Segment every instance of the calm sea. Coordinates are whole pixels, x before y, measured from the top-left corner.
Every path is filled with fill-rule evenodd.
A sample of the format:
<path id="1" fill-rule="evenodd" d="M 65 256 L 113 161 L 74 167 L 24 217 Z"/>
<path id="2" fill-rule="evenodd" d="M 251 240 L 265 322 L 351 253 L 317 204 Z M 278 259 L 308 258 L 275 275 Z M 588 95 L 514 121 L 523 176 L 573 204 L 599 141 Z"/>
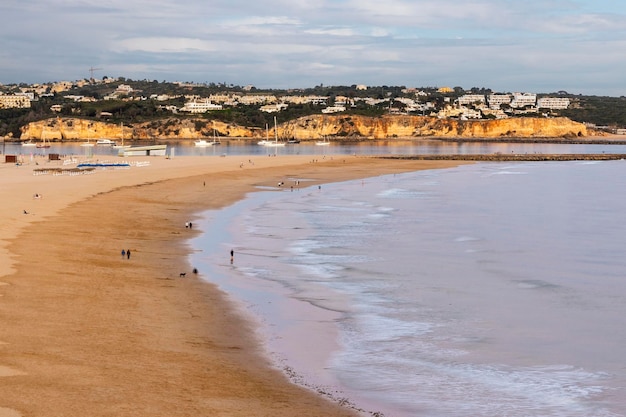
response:
<path id="1" fill-rule="evenodd" d="M 332 142 L 330 146 L 316 146 L 311 142 L 274 148 L 268 148 L 258 145 L 253 141 L 231 139 L 223 142 L 220 146 L 196 147 L 192 140 L 184 141 L 170 141 L 160 142 L 168 145 L 167 154 L 173 156 L 234 156 L 238 155 L 259 156 L 270 154 L 283 155 L 348 155 L 397 154 L 407 155 L 420 154 L 483 154 L 502 153 L 530 154 L 534 153 L 553 154 L 617 153 L 626 154 L 626 144 L 603 144 L 523 143 L 468 141 L 458 143 L 424 139 L 416 140 L 373 140 L 351 143 Z M 3 141 L 0 145 L 0 154 L 21 155 L 25 158 L 40 156 L 46 157 L 50 154 L 56 154 L 98 158 L 109 157 L 118 157 L 119 150 L 109 146 L 100 146 L 84 147 L 78 142 L 59 143 L 53 141 L 50 148 L 23 147 L 18 144 Z M 134 146 L 144 145 L 146 143 L 135 142 Z"/>
<path id="2" fill-rule="evenodd" d="M 196 250 L 191 263 L 231 295 L 257 322 L 271 356 L 303 381 L 370 411 L 390 416 L 503 416 L 626 417 L 626 219 L 626 161 L 601 162 L 490 163 L 380 177 L 306 188 L 306 178 L 292 178 L 285 182 L 288 187 L 300 179 L 300 188 L 258 192 L 229 208 L 208 212 L 198 225 L 206 232 L 191 243 Z M 229 250 L 236 251 L 231 265 Z"/>

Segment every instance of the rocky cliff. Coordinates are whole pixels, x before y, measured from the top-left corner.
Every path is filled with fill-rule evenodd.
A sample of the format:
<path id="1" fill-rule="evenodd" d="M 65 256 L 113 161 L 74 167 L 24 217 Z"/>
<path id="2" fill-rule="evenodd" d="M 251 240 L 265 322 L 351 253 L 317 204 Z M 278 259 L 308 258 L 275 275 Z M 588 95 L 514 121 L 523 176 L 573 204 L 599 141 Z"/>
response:
<path id="1" fill-rule="evenodd" d="M 495 120 L 466 121 L 419 116 L 395 116 L 371 117 L 348 115 L 313 115 L 290 121 L 279 125 L 277 131 L 279 138 L 297 138 L 301 140 L 316 140 L 326 136 L 349 139 L 427 138 L 439 137 L 444 138 L 566 138 L 583 137 L 588 135 L 586 126 L 565 118 L 515 118 Z M 20 140 L 43 139 L 54 141 L 67 140 L 84 140 L 102 138 L 121 139 L 123 135 L 126 140 L 175 139 L 193 139 L 213 136 L 214 132 L 221 137 L 260 138 L 268 134 L 274 136 L 273 127 L 268 132 L 263 128 L 248 128 L 215 120 L 170 118 L 127 126 L 98 121 L 73 118 L 57 118 L 30 123 L 22 128 Z"/>

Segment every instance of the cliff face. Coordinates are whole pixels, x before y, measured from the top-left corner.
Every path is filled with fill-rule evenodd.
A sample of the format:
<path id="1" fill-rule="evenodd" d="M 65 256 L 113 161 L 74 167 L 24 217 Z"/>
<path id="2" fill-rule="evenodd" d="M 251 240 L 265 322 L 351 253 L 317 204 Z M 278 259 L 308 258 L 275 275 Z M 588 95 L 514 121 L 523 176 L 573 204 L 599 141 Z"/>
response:
<path id="1" fill-rule="evenodd" d="M 496 120 L 465 121 L 418 116 L 387 116 L 376 118 L 353 116 L 314 116 L 287 123 L 284 127 L 284 136 L 294 136 L 300 138 L 317 138 L 321 135 L 325 135 L 382 139 L 398 137 L 448 137 L 471 138 L 502 138 L 506 137 L 519 138 L 546 137 L 551 138 L 587 136 L 587 130 L 585 125 L 563 118 L 515 118 Z"/>
<path id="2" fill-rule="evenodd" d="M 374 139 L 432 137 L 459 138 L 547 138 L 582 137 L 589 135 L 585 125 L 563 118 L 514 118 L 498 120 L 465 121 L 419 116 L 385 116 L 376 118 L 360 116 L 342 115 L 314 115 L 287 122 L 278 126 L 278 137 L 283 138 L 297 138 L 303 140 L 315 140 L 327 136 L 350 139 Z M 173 139 L 193 139 L 213 136 L 213 128 L 219 137 L 261 138 L 267 134 L 264 128 L 248 128 L 217 121 L 209 121 L 202 119 L 179 119 L 173 118 L 125 126 L 102 122 L 71 118 L 58 118 L 30 123 L 22 128 L 20 140 L 43 139 L 55 141 L 64 140 L 84 140 L 102 138 L 121 139 L 123 134 L 126 140 Z M 268 133 L 273 137 L 274 132 L 272 127 Z"/>
<path id="3" fill-rule="evenodd" d="M 176 139 L 194 139 L 213 136 L 213 127 L 215 127 L 216 135 L 235 137 L 254 137 L 254 130 L 217 121 L 213 122 L 201 119 L 178 119 L 174 118 L 130 125 L 114 124 L 106 122 L 96 121 L 74 118 L 58 118 L 29 123 L 21 129 L 20 140 L 43 139 L 52 141 L 71 140 L 84 140 L 102 138 L 121 140 L 123 136 L 127 140 Z"/>

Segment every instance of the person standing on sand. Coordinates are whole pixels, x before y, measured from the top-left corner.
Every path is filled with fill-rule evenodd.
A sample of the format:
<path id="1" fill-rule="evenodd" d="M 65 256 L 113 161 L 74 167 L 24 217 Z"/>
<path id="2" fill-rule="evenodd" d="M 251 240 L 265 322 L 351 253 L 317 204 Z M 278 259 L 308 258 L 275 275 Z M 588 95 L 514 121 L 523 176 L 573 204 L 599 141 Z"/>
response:
<path id="1" fill-rule="evenodd" d="M 126 253 L 127 257 L 127 259 L 130 259 L 131 253 L 130 249 L 127 249 Z"/>
<path id="2" fill-rule="evenodd" d="M 231 264 L 233 263 L 234 259 L 234 250 L 231 250 L 230 253 L 230 260 Z"/>

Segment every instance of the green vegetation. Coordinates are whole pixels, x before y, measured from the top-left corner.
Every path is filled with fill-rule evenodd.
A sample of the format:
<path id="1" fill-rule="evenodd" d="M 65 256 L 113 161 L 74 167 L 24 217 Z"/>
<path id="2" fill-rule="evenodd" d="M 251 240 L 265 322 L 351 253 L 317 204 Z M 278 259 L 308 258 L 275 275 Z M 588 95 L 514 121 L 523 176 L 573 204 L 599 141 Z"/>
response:
<path id="1" fill-rule="evenodd" d="M 319 85 L 312 88 L 285 90 L 263 90 L 219 83 L 195 84 L 183 84 L 152 80 L 133 80 L 122 78 L 111 80 L 105 77 L 106 82 L 89 83 L 84 80 L 66 92 L 43 96 L 32 102 L 30 109 L 0 109 L 0 136 L 20 137 L 20 127 L 34 121 L 61 116 L 82 118 L 129 124 L 155 121 L 164 118 L 184 118 L 205 119 L 196 122 L 196 128 L 210 128 L 210 120 L 216 120 L 249 127 L 264 127 L 266 123 L 272 125 L 275 114 L 281 123 L 301 117 L 320 113 L 326 105 L 292 104 L 279 113 L 268 113 L 260 111 L 260 105 L 230 107 L 225 106 L 224 110 L 208 112 L 204 114 L 172 113 L 170 108 L 181 108 L 186 101 L 185 96 L 208 97 L 212 94 L 234 93 L 281 96 L 285 95 L 326 97 L 328 106 L 334 104 L 336 97 L 342 96 L 353 102 L 342 115 L 356 115 L 376 117 L 386 114 L 391 110 L 404 111 L 404 104 L 393 99 L 407 96 L 421 102 L 432 102 L 435 107 L 442 108 L 464 94 L 491 94 L 492 90 L 482 87 L 474 87 L 468 90 L 455 86 L 450 93 L 438 93 L 436 87 L 424 87 L 419 89 L 429 95 L 417 97 L 411 92 L 406 92 L 405 86 L 371 86 L 364 90 L 359 90 L 356 85 L 346 86 L 329 86 Z M 550 116 L 564 116 L 576 121 L 614 128 L 626 127 L 626 97 L 576 96 L 561 92 L 539 95 L 569 97 L 571 101 L 570 109 L 550 112 Z M 122 83 L 133 87 L 129 95 L 121 95 L 115 99 L 107 99 Z M 0 86 L 0 93 L 15 93 L 30 86 L 24 84 Z M 359 99 L 370 98 L 377 100 L 392 99 L 377 105 L 370 105 Z M 82 101 L 74 99 L 81 96 L 92 98 L 96 101 Z M 168 95 L 169 100 L 157 100 L 158 96 Z M 60 107 L 60 112 L 51 111 L 53 105 Z M 49 85 L 47 92 L 52 91 Z"/>
<path id="2" fill-rule="evenodd" d="M 575 98 L 571 98 L 574 104 L 570 109 L 560 111 L 562 115 L 578 122 L 590 122 L 598 126 L 617 127 L 626 127 L 626 97 L 615 97 L 579 96 Z"/>

